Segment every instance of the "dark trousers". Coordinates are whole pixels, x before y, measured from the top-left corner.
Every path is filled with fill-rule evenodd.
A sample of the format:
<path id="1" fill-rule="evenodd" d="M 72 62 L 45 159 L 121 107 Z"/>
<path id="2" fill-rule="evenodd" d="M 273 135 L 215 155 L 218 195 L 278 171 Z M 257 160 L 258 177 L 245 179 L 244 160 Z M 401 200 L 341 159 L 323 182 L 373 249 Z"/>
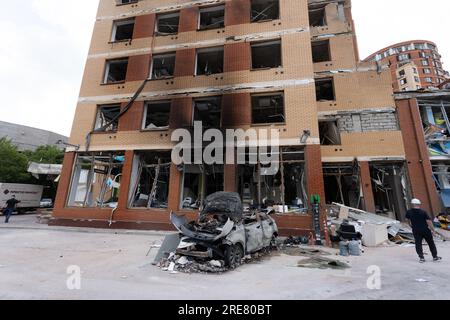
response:
<path id="1" fill-rule="evenodd" d="M 4 214 L 6 218 L 5 219 L 5 223 L 8 223 L 11 216 L 13 212 L 13 209 L 9 208 L 5 208 L 7 209 L 4 209 Z"/>
<path id="2" fill-rule="evenodd" d="M 422 244 L 424 238 L 430 249 L 433 258 L 436 258 L 438 254 L 436 246 L 434 242 L 433 236 L 430 230 L 425 230 L 427 231 L 415 231 L 414 234 L 415 241 L 416 251 L 420 258 L 424 258 L 423 248 Z"/>

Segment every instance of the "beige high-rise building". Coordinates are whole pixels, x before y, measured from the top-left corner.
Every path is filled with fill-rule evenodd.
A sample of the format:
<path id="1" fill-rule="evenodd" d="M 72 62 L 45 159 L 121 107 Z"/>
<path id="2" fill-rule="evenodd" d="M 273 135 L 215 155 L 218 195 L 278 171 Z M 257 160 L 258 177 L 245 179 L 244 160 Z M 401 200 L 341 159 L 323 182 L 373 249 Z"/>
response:
<path id="1" fill-rule="evenodd" d="M 170 229 L 169 212 L 176 211 L 194 219 L 203 199 L 210 194 L 222 190 L 239 192 L 246 206 L 257 205 L 264 201 L 278 209 L 277 221 L 282 234 L 305 234 L 313 228 L 309 200 L 311 195 L 321 195 L 322 204 L 335 202 L 402 219 L 410 196 L 408 172 L 417 164 L 407 165 L 403 138 L 392 93 L 389 67 L 359 60 L 350 1 L 264 0 L 151 0 L 129 1 L 101 0 L 69 143 L 80 147 L 67 150 L 52 224 L 113 227 Z M 175 129 L 184 128 L 193 132 L 193 121 L 202 121 L 204 128 L 229 129 L 275 129 L 281 138 L 280 170 L 274 175 L 264 175 L 265 167 L 259 163 L 233 164 L 174 164 L 170 158 L 175 143 L 170 140 Z"/>

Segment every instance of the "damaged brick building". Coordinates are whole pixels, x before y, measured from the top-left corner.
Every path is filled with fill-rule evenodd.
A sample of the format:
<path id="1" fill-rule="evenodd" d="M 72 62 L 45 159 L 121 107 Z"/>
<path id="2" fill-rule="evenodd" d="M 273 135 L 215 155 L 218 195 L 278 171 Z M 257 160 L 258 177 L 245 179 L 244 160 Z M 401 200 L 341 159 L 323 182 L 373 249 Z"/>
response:
<path id="1" fill-rule="evenodd" d="M 276 220 L 282 234 L 301 234 L 312 229 L 312 218 L 308 209 L 309 196 L 319 194 L 328 204 L 336 202 L 402 219 L 413 191 L 410 187 L 410 175 L 426 189 L 429 185 L 423 176 L 416 176 L 420 162 L 407 162 L 404 142 L 391 85 L 389 66 L 360 61 L 351 12 L 351 1 L 275 0 L 143 0 L 139 1 L 101 0 L 70 139 L 75 147 L 67 149 L 52 224 L 124 228 L 171 229 L 169 214 L 173 210 L 194 219 L 204 197 L 217 191 L 237 191 L 246 204 L 268 199 L 283 208 Z M 281 169 L 275 177 L 263 176 L 261 164 L 233 165 L 176 165 L 171 162 L 171 133 L 178 128 L 192 128 L 194 120 L 201 120 L 209 128 L 272 128 L 278 130 L 281 138 Z M 425 208 L 431 208 L 432 199 L 424 198 Z"/>

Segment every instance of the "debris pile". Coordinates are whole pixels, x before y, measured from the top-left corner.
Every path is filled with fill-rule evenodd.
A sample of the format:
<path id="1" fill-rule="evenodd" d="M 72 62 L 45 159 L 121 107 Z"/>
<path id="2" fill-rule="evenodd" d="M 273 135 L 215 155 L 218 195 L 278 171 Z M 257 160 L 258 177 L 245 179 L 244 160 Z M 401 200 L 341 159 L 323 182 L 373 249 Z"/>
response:
<path id="1" fill-rule="evenodd" d="M 224 273 L 235 268 L 227 267 L 224 260 L 212 260 L 202 259 L 180 255 L 173 252 L 169 254 L 169 257 L 163 259 L 156 265 L 163 270 L 173 274 L 180 273 L 185 273 L 189 274 L 194 273 Z M 239 265 L 252 263 L 261 260 L 261 259 L 270 255 L 272 251 L 271 249 L 265 249 L 258 252 L 243 257 Z"/>

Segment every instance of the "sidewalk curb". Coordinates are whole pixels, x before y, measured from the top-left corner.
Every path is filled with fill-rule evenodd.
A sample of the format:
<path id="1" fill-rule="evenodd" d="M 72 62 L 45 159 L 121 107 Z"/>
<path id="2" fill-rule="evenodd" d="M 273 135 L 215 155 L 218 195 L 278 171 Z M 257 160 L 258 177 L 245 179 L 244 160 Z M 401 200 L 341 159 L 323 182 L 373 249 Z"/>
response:
<path id="1" fill-rule="evenodd" d="M 112 229 L 97 229 L 66 227 L 44 227 L 22 226 L 0 226 L 0 230 L 22 230 L 43 231 L 66 232 L 78 233 L 97 234 L 105 234 L 128 235 L 153 236 L 159 236 L 164 237 L 167 235 L 171 234 L 171 232 L 157 231 L 130 230 Z"/>

